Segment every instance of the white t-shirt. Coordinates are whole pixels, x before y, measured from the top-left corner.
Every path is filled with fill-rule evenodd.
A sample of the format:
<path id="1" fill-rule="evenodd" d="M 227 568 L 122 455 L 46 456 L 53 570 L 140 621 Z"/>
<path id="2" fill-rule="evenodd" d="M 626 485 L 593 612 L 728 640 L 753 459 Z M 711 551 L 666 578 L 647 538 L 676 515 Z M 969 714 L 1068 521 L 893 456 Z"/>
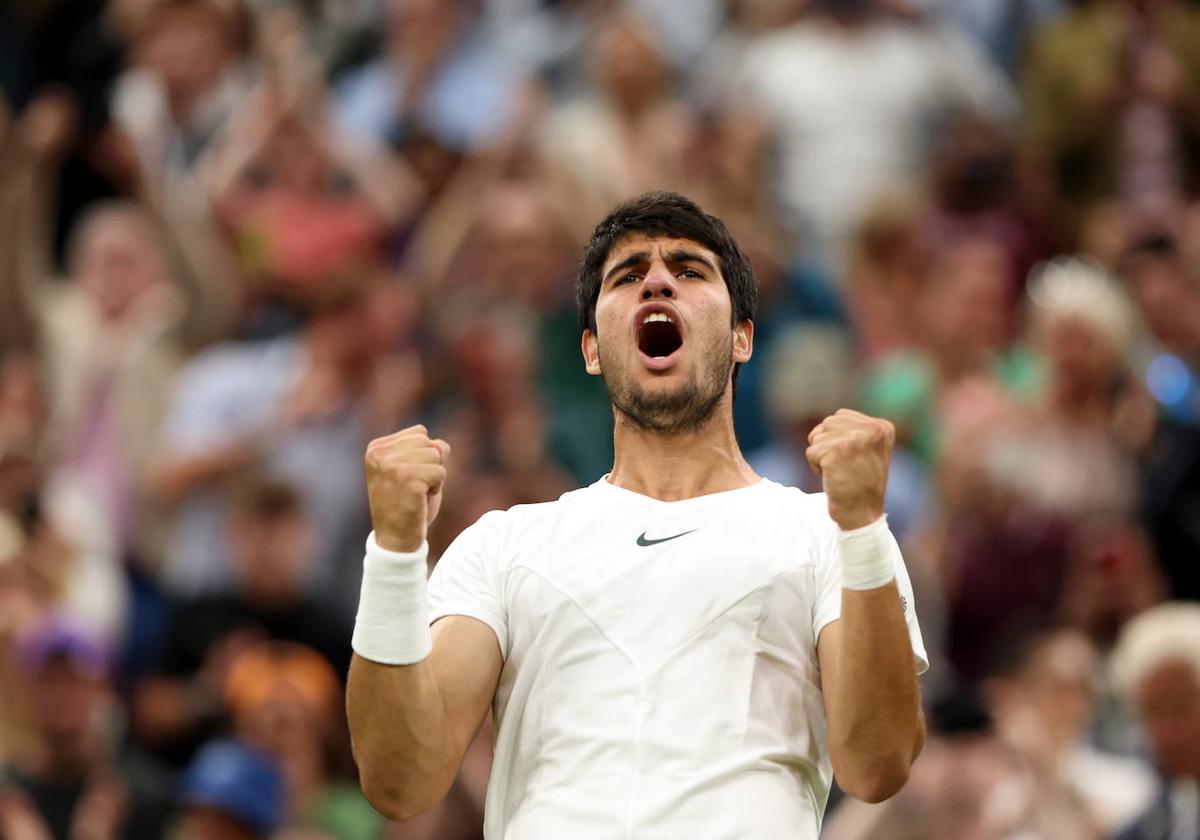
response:
<path id="1" fill-rule="evenodd" d="M 489 840 L 743 838 L 817 838 L 831 779 L 816 641 L 822 628 L 840 616 L 841 575 L 836 526 L 828 516 L 825 497 L 763 480 L 749 487 L 667 503 L 617 487 L 603 479 L 551 502 L 489 513 L 461 534 L 441 558 L 430 580 L 431 621 L 449 615 L 471 616 L 493 627 L 505 660 L 493 707 L 496 730 L 495 757 L 486 802 L 485 837 Z M 900 562 L 897 573 L 918 668 L 928 667 L 907 573 Z"/>

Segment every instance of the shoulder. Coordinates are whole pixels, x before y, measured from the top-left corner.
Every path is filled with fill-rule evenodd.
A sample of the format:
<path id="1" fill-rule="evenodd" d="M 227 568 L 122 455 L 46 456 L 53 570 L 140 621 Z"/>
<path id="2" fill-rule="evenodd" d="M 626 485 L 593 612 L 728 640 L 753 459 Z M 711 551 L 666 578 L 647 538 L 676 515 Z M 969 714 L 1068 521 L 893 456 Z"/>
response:
<path id="1" fill-rule="evenodd" d="M 500 509 L 487 512 L 463 531 L 455 542 L 467 538 L 476 541 L 485 541 L 499 550 L 516 541 L 524 542 L 535 537 L 538 532 L 551 528 L 564 517 L 581 508 L 590 488 L 581 488 L 564 494 L 555 500 L 537 503 L 519 504 L 506 509 Z"/>
<path id="2" fill-rule="evenodd" d="M 570 498 L 581 491 L 572 491 L 553 501 L 518 505 L 485 513 L 459 533 L 437 559 L 433 573 L 436 578 L 461 574 L 497 574 L 510 565 L 513 558 L 521 554 L 531 546 L 542 544 L 554 533 L 556 523 L 561 521 L 565 508 L 570 505 Z"/>
<path id="3" fill-rule="evenodd" d="M 827 521 L 832 523 L 828 515 L 827 498 L 825 492 L 807 492 L 797 487 L 780 483 L 769 479 L 762 479 L 762 491 L 768 504 L 776 505 L 789 514 L 798 515 L 804 524 L 822 524 Z"/>

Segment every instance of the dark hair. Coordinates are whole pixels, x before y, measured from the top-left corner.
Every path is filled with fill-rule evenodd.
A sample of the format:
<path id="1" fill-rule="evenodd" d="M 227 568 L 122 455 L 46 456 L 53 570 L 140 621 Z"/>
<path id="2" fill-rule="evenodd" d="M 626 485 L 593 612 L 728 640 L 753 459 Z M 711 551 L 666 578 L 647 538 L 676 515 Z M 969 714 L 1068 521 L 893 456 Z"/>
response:
<path id="1" fill-rule="evenodd" d="M 601 285 L 603 267 L 613 247 L 623 239 L 635 234 L 688 239 L 702 245 L 714 253 L 731 299 L 732 325 L 754 318 L 757 302 L 757 288 L 750 262 L 722 220 L 706 213 L 690 199 L 673 192 L 657 191 L 642 194 L 621 204 L 597 225 L 581 259 L 576 282 L 576 306 L 581 329 L 596 331 L 595 311 Z"/>
<path id="2" fill-rule="evenodd" d="M 246 518 L 264 522 L 270 522 L 304 512 L 303 500 L 298 492 L 292 485 L 258 475 L 248 475 L 235 482 L 230 490 L 230 498 L 231 508 L 238 514 Z"/>

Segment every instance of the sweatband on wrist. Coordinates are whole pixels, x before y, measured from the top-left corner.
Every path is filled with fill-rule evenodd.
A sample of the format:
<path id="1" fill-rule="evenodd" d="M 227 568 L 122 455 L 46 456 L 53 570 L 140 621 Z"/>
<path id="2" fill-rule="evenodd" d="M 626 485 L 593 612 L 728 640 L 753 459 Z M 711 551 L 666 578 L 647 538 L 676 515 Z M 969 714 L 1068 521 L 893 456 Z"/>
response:
<path id="1" fill-rule="evenodd" d="M 895 578 L 896 558 L 901 552 L 887 525 L 887 518 L 885 514 L 869 525 L 849 531 L 842 531 L 839 535 L 839 547 L 842 565 L 842 588 L 854 590 L 867 590 L 877 588 L 891 582 Z"/>
<path id="2" fill-rule="evenodd" d="M 352 648 L 359 656 L 377 663 L 389 665 L 404 665 L 416 663 L 428 656 L 432 649 L 432 641 L 426 592 L 428 544 L 423 542 L 420 548 L 413 552 L 394 552 L 379 547 L 373 531 L 367 538 L 359 606 L 352 639 Z"/>

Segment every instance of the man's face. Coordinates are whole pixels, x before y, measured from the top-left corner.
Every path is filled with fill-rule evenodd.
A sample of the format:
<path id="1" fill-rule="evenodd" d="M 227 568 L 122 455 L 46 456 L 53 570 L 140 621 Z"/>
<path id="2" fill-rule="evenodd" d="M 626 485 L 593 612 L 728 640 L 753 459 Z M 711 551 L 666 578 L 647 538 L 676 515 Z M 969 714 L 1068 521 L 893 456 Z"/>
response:
<path id="1" fill-rule="evenodd" d="M 85 673 L 65 656 L 51 658 L 31 680 L 32 696 L 32 710 L 35 717 L 35 728 L 53 743 L 73 742 L 87 733 L 96 723 L 109 699 L 108 682 L 101 677 Z"/>
<path id="2" fill-rule="evenodd" d="M 311 528 L 302 514 L 292 513 L 267 518 L 243 516 L 235 517 L 231 530 L 234 564 L 242 576 L 243 581 L 255 589 L 286 585 L 293 586 L 306 578 L 309 559 L 311 555 Z"/>
<path id="3" fill-rule="evenodd" d="M 1200 677 L 1187 662 L 1167 662 L 1152 671 L 1141 681 L 1134 698 L 1143 724 L 1149 736 L 1157 762 L 1167 776 L 1200 779 Z"/>
<path id="4" fill-rule="evenodd" d="M 615 244 L 603 266 L 596 308 L 596 332 L 584 331 L 583 352 L 588 373 L 602 376 L 616 409 L 644 429 L 667 434 L 698 428 L 709 418 L 730 388 L 732 365 L 749 360 L 752 349 L 752 322 L 746 321 L 731 328 L 731 300 L 715 254 L 692 240 L 633 235 Z"/>
<path id="5" fill-rule="evenodd" d="M 114 215 L 97 222 L 81 245 L 74 268 L 78 282 L 106 320 L 117 321 L 126 315 L 146 292 L 163 282 L 164 267 L 152 239 L 148 240 L 149 228 L 129 218 Z"/>

